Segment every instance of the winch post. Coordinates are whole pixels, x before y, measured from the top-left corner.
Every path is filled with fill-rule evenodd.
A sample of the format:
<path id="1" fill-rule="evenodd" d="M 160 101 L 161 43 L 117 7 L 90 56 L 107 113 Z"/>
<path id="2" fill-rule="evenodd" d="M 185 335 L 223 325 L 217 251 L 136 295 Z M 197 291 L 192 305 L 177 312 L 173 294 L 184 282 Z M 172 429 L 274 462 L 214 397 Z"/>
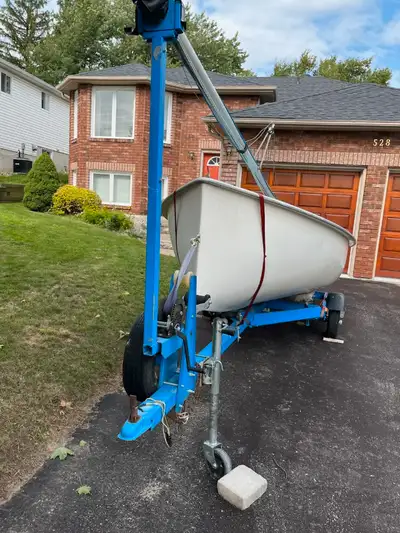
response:
<path id="1" fill-rule="evenodd" d="M 164 113 L 166 78 L 166 39 L 161 35 L 157 35 L 152 38 L 151 45 L 152 58 L 151 73 L 150 121 L 149 160 L 148 183 L 148 203 L 147 226 L 146 255 L 145 298 L 144 307 L 144 354 L 152 356 L 158 352 L 157 329 L 160 271 L 160 254 L 161 188 L 163 157 Z"/>

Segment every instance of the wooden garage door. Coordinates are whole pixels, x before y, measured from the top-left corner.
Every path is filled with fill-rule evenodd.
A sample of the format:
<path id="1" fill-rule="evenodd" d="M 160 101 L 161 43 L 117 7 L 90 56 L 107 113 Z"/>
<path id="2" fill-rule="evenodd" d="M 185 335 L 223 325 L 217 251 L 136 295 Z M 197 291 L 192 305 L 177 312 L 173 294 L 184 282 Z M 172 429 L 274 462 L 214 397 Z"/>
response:
<path id="1" fill-rule="evenodd" d="M 400 278 L 400 175 L 391 175 L 389 179 L 380 239 L 376 272 L 376 276 L 396 278 Z"/>
<path id="2" fill-rule="evenodd" d="M 360 174 L 356 172 L 322 171 L 279 169 L 272 170 L 266 169 L 263 173 L 276 197 L 281 200 L 317 214 L 334 222 L 351 232 L 353 231 L 356 211 Z M 249 190 L 259 191 L 258 187 L 247 169 L 243 169 L 242 178 L 242 187 Z"/>

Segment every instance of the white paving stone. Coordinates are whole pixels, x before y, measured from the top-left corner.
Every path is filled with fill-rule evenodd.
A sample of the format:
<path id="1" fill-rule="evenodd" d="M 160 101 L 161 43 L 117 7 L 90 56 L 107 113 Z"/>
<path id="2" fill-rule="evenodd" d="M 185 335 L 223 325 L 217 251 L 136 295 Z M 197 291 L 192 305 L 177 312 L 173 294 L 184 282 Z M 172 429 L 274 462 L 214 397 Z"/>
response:
<path id="1" fill-rule="evenodd" d="M 261 476 L 245 465 L 239 465 L 218 481 L 217 488 L 219 495 L 234 506 L 241 510 L 245 510 L 249 507 L 258 499 L 263 495 L 267 488 L 267 481 Z"/>

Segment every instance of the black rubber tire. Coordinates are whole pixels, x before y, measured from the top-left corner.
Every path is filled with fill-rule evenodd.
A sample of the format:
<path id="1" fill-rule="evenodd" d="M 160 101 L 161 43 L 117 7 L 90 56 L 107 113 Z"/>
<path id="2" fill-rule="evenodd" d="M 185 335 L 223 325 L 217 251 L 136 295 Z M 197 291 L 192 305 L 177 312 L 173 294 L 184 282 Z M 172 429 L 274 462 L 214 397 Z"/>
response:
<path id="1" fill-rule="evenodd" d="M 214 455 L 216 463 L 216 468 L 207 461 L 208 468 L 213 479 L 218 481 L 220 479 L 225 475 L 229 473 L 232 469 L 232 465 L 231 460 L 228 454 L 221 448 L 216 448 L 214 451 Z"/>
<path id="2" fill-rule="evenodd" d="M 340 311 L 332 310 L 330 310 L 329 313 L 327 323 L 326 335 L 328 338 L 332 338 L 336 339 L 338 335 L 338 332 L 341 318 L 340 317 Z"/>
<path id="3" fill-rule="evenodd" d="M 158 389 L 158 366 L 156 362 L 156 357 L 147 356 L 143 354 L 144 320 L 144 314 L 141 314 L 133 325 L 125 348 L 124 355 L 122 373 L 124 389 L 128 395 L 135 395 L 139 401 L 143 401 L 153 394 Z"/>

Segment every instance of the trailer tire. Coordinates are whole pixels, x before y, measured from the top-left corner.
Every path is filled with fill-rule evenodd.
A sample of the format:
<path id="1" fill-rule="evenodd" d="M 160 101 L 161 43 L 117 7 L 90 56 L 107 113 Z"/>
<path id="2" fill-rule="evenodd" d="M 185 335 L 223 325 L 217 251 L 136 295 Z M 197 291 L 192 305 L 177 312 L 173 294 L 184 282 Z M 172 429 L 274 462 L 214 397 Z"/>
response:
<path id="1" fill-rule="evenodd" d="M 327 322 L 327 326 L 326 335 L 328 338 L 332 338 L 336 339 L 338 335 L 338 331 L 341 319 L 341 315 L 340 311 L 334 310 L 329 310 L 329 313 Z"/>
<path id="2" fill-rule="evenodd" d="M 221 448 L 214 448 L 214 454 L 216 466 L 213 465 L 207 462 L 211 475 L 213 479 L 218 480 L 227 474 L 232 470 L 232 463 L 230 458 L 226 451 Z"/>

